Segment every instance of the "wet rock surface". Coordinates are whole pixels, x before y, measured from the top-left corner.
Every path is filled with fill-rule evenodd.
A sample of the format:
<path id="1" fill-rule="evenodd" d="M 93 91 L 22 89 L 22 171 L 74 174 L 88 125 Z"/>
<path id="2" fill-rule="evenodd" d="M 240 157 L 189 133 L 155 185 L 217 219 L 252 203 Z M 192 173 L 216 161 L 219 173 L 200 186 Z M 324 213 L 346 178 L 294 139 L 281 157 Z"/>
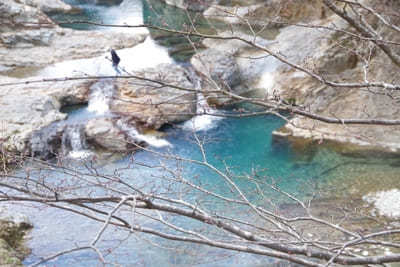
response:
<path id="1" fill-rule="evenodd" d="M 203 42 L 207 49 L 196 54 L 191 61 L 196 71 L 201 77 L 201 88 L 209 92 L 222 88 L 237 94 L 246 94 L 255 90 L 266 98 L 281 98 L 290 103 L 305 106 L 311 111 L 323 115 L 344 118 L 395 118 L 400 113 L 397 101 L 397 93 L 392 91 L 390 96 L 352 89 L 338 90 L 319 83 L 303 73 L 275 60 L 264 51 L 258 50 L 239 40 L 209 40 Z M 143 34 L 129 35 L 120 33 L 85 32 L 59 28 L 42 11 L 61 9 L 68 13 L 68 7 L 56 2 L 14 1 L 0 4 L 2 12 L 0 19 L 4 26 L 1 30 L 0 71 L 5 72 L 15 68 L 43 66 L 63 60 L 90 57 L 102 54 L 109 45 L 117 48 L 132 46 L 145 40 Z M 11 107 L 0 114 L 5 127 L 0 136 L 8 148 L 23 152 L 33 130 L 45 127 L 56 121 L 65 119 L 65 115 L 59 112 L 61 106 L 87 102 L 90 82 L 66 81 L 61 83 L 49 83 L 38 85 L 23 85 L 2 87 L 0 102 Z M 247 33 L 222 31 L 221 36 L 227 37 L 236 35 L 246 40 L 280 53 L 289 61 L 310 68 L 332 80 L 361 80 L 360 63 L 351 51 L 341 48 L 337 43 L 346 41 L 342 35 L 332 31 L 292 26 L 282 27 L 274 42 L 259 36 L 255 38 Z M 195 111 L 195 94 L 149 81 L 117 80 L 115 84 L 117 91 L 111 105 L 111 112 L 131 119 L 145 128 L 157 129 L 166 123 L 180 122 L 189 119 Z M 331 125 L 295 116 L 283 131 L 285 136 L 360 145 L 361 149 L 367 147 L 395 151 L 400 150 L 399 127 Z M 234 1 L 219 1 L 225 8 L 238 7 L 236 15 L 251 16 L 256 20 L 257 16 L 274 14 L 283 21 L 312 21 L 324 26 L 334 23 L 336 27 L 347 30 L 345 23 L 323 10 L 319 1 L 293 1 L 283 6 L 277 1 L 253 1 L 246 3 Z M 147 70 L 134 74 L 150 80 L 156 80 L 186 88 L 195 88 L 193 83 L 181 67 L 170 65 Z M 391 80 L 395 82 L 400 78 L 394 66 L 384 63 L 386 57 L 379 51 L 372 58 L 369 66 L 371 80 Z M 225 96 L 214 92 L 205 94 L 210 104 L 223 105 L 230 99 Z M 195 1 L 174 1 L 173 5 L 200 5 Z M 213 15 L 212 7 L 204 14 Z M 356 47 L 356 43 L 346 43 Z M 306 10 L 303 15 L 299 10 Z M 8 81 L 9 77 L 1 80 Z"/>

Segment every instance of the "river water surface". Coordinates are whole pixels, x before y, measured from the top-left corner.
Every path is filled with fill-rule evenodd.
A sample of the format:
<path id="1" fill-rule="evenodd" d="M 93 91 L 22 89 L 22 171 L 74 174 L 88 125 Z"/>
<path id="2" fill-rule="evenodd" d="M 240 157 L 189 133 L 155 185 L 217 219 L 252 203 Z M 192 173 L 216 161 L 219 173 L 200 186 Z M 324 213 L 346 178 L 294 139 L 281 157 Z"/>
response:
<path id="1" fill-rule="evenodd" d="M 388 160 L 382 161 L 345 157 L 327 149 L 313 149 L 309 151 L 294 151 L 288 143 L 273 141 L 272 132 L 285 124 L 282 119 L 272 116 L 260 116 L 246 118 L 224 117 L 209 117 L 197 120 L 196 130 L 190 129 L 187 123 L 164 128 L 163 146 L 150 146 L 154 151 L 173 154 L 192 159 L 201 159 L 201 152 L 195 142 L 195 137 L 208 140 L 204 147 L 210 162 L 220 169 L 230 166 L 230 171 L 238 175 L 252 174 L 256 173 L 266 185 L 260 190 L 279 205 L 290 200 L 270 190 L 268 184 L 273 183 L 283 190 L 303 199 L 319 193 L 344 197 L 350 194 L 358 199 L 364 194 L 378 190 L 390 189 L 397 186 L 398 170 L 395 166 L 396 160 Z M 144 235 L 139 236 L 110 228 L 98 247 L 114 249 L 109 259 L 123 266 L 180 266 L 194 265 L 205 266 L 264 266 L 271 262 L 263 257 L 186 244 L 174 244 L 175 249 L 167 249 L 174 242 L 155 239 Z M 24 264 L 31 264 L 44 257 L 80 244 L 86 244 L 92 240 L 102 225 L 58 209 L 21 206 L 21 210 L 28 214 L 34 225 L 28 245 L 32 250 L 32 254 L 25 260 Z M 124 0 L 120 6 L 107 7 L 88 4 L 84 1 L 69 0 L 68 3 L 80 6 L 84 12 L 71 17 L 55 14 L 53 18 L 59 20 L 81 18 L 108 23 L 123 23 L 136 24 L 159 19 L 155 10 L 161 6 L 152 7 L 137 0 Z M 135 70 L 173 61 L 179 57 L 170 58 L 174 41 L 163 42 L 167 37 L 157 43 L 149 37 L 145 42 L 132 49 L 125 49 L 117 52 L 122 58 L 121 66 L 129 70 Z M 161 175 L 159 170 L 140 166 L 132 167 L 132 155 L 118 157 L 98 166 L 98 170 L 106 174 L 117 173 L 122 177 L 144 187 L 159 186 L 163 181 L 152 179 Z M 113 69 L 103 56 L 98 58 L 70 61 L 53 65 L 39 71 L 37 76 L 52 77 L 65 76 L 75 72 L 90 74 L 113 74 Z M 212 188 L 221 194 L 230 195 L 231 191 L 221 179 L 206 168 L 193 164 L 186 164 L 183 169 L 186 177 L 192 177 L 193 182 L 199 182 L 206 187 Z M 97 266 L 99 262 L 93 252 L 79 252 L 59 257 L 45 266 Z M 101 103 L 92 108 L 87 106 L 69 110 L 69 119 L 71 123 L 84 121 L 97 115 Z M 254 203 L 262 200 L 255 191 L 255 186 L 246 179 L 237 179 L 237 183 Z M 159 164 L 160 158 L 151 152 L 141 151 L 134 154 L 134 162 L 141 162 L 151 165 Z M 68 179 L 64 173 L 55 171 L 46 173 L 51 179 L 63 181 Z M 179 18 L 178 23 L 187 15 L 169 6 L 168 13 Z M 84 30 L 91 30 L 95 27 L 82 25 L 66 25 Z M 165 160 L 164 164 L 172 168 L 176 162 Z M 225 110 L 225 114 L 234 114 L 234 110 Z M 79 169 L 79 164 L 75 163 L 75 167 Z M 21 169 L 20 175 L 25 175 Z M 218 203 L 211 204 L 217 207 Z"/>

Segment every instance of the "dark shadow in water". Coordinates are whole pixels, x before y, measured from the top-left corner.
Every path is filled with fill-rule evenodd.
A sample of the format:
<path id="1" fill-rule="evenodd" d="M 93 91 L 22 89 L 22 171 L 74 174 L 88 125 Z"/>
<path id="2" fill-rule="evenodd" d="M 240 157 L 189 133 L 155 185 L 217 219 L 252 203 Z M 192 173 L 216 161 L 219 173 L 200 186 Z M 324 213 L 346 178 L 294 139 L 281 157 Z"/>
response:
<path id="1" fill-rule="evenodd" d="M 192 27 L 194 26 L 198 32 L 206 34 L 213 34 L 215 32 L 201 13 L 186 11 L 166 4 L 158 0 L 149 0 L 147 1 L 143 1 L 143 17 L 144 23 L 164 28 L 183 31 L 191 31 Z M 190 37 L 158 30 L 154 29 L 149 29 L 151 37 L 159 44 L 163 46 L 168 47 L 170 56 L 178 62 L 183 62 L 188 61 L 195 52 L 194 46 L 196 49 L 204 47 L 201 44 L 202 39 L 198 37 Z"/>

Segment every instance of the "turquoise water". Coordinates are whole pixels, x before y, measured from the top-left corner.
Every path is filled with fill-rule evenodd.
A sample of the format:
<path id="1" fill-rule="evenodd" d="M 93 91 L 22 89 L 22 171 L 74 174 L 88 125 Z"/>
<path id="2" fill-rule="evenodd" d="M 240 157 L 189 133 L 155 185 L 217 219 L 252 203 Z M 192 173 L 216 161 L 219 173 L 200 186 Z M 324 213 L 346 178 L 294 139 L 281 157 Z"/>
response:
<path id="1" fill-rule="evenodd" d="M 271 131 L 283 125 L 283 120 L 270 116 L 245 118 L 226 118 L 213 122 L 215 127 L 207 131 L 195 133 L 200 140 L 210 140 L 204 147 L 209 161 L 221 170 L 225 170 L 225 164 L 231 168 L 232 176 L 246 196 L 255 203 L 269 208 L 269 204 L 256 192 L 253 184 L 239 177 L 245 174 L 254 174 L 258 168 L 260 188 L 268 198 L 277 204 L 289 201 L 283 198 L 279 199 L 279 194 L 273 195 L 268 186 L 272 178 L 283 189 L 297 196 L 303 197 L 314 188 L 312 187 L 323 181 L 314 175 L 327 167 L 314 158 L 307 162 L 296 159 L 287 144 L 275 144 L 272 139 Z M 145 240 L 132 236 L 120 246 L 117 239 L 127 237 L 128 233 L 111 229 L 99 246 L 104 249 L 119 245 L 110 258 L 125 266 L 141 265 L 150 266 L 161 264 L 180 265 L 182 266 L 195 263 L 217 266 L 252 264 L 250 265 L 264 264 L 269 261 L 263 257 L 238 253 L 227 252 L 222 250 L 187 244 L 181 244 L 146 236 L 146 238 L 165 246 L 176 246 L 183 251 L 178 254 L 175 250 L 161 249 L 150 244 Z M 33 250 L 33 254 L 24 262 L 29 265 L 38 259 L 37 255 L 48 255 L 74 246 L 74 243 L 87 244 L 95 235 L 101 225 L 90 220 L 58 210 L 47 208 L 37 212 L 24 207 L 20 210 L 26 210 L 35 225 L 29 245 Z M 171 190 L 177 192 L 186 191 L 186 187 L 158 178 L 165 173 L 155 168 L 142 167 L 142 164 L 153 166 L 161 162 L 175 171 L 177 162 L 158 156 L 151 152 L 142 151 L 98 167 L 98 171 L 105 174 L 116 175 L 139 188 L 171 194 Z M 190 159 L 202 159 L 198 146 L 194 142 L 193 132 L 182 130 L 179 124 L 165 129 L 167 139 L 174 147 L 156 149 L 155 152 L 171 154 Z M 237 197 L 219 176 L 204 167 L 193 164 L 183 164 L 183 176 L 194 183 L 225 196 Z M 58 266 L 93 266 L 97 259 L 92 252 L 76 253 L 61 257 L 50 263 Z M 51 177 L 47 182 L 66 183 L 74 184 L 74 179 L 64 173 L 42 171 L 40 175 Z M 208 203 L 203 203 L 203 207 L 221 211 L 226 207 L 215 201 Z M 188 200 L 198 199 L 203 200 L 201 196 L 189 192 L 183 197 Z M 188 225 L 186 220 L 171 218 L 171 220 L 179 225 Z M 227 215 L 241 217 L 236 213 L 244 210 L 223 211 Z M 101 191 L 96 188 L 96 194 L 101 195 Z M 75 165 L 83 171 L 88 170 Z M 35 172 L 31 172 L 31 176 L 35 177 Z M 92 188 L 86 188 L 93 194 Z"/>
<path id="2" fill-rule="evenodd" d="M 173 146 L 161 148 L 148 148 L 154 151 L 140 151 L 132 155 L 117 155 L 105 164 L 96 164 L 96 168 L 100 173 L 117 176 L 129 183 L 144 190 L 173 195 L 181 194 L 182 198 L 192 201 L 198 200 L 202 207 L 217 210 L 236 218 L 253 218 L 247 210 L 240 207 L 229 208 L 212 198 L 205 199 L 203 195 L 181 184 L 171 182 L 171 175 L 156 167 L 161 165 L 180 174 L 191 182 L 219 194 L 234 198 L 238 197 L 222 177 L 204 166 L 165 158 L 154 152 L 190 159 L 203 160 L 199 146 L 194 143 L 196 139 L 203 141 L 208 162 L 229 176 L 252 202 L 269 209 L 274 206 L 289 203 L 289 199 L 271 189 L 270 185 L 275 185 L 301 199 L 306 199 L 320 192 L 345 190 L 340 192 L 358 191 L 361 195 L 378 184 L 391 186 L 398 177 L 396 168 L 388 166 L 389 162 L 374 164 L 367 160 L 344 157 L 325 149 L 319 149 L 314 151 L 294 152 L 288 143 L 275 141 L 271 133 L 283 125 L 285 121 L 273 116 L 257 116 L 259 117 L 235 118 L 227 117 L 220 120 L 213 120 L 211 130 L 194 132 L 183 129 L 183 124 L 169 126 L 162 129 L 166 134 L 165 139 Z M 99 246 L 105 253 L 111 248 L 113 253 L 105 259 L 126 266 L 185 266 L 189 265 L 210 266 L 264 266 L 272 261 L 262 257 L 164 240 L 146 235 L 109 228 Z M 80 245 L 87 245 L 101 228 L 101 224 L 61 210 L 49 208 L 20 206 L 21 212 L 26 212 L 35 225 L 28 244 L 32 249 L 32 254 L 25 260 L 25 264 L 34 263 L 43 256 L 51 254 Z M 141 1 L 124 1 L 120 6 L 108 7 L 90 5 L 71 0 L 70 3 L 76 4 L 84 10 L 75 17 L 70 18 L 89 19 L 111 23 L 120 22 L 120 18 L 141 22 L 157 21 L 157 16 L 168 15 L 167 19 L 174 15 L 173 8 L 164 11 L 162 4 L 152 1 L 153 6 L 143 5 Z M 63 256 L 45 265 L 50 266 L 96 266 L 100 264 L 94 252 L 83 251 Z M 50 177 L 47 182 L 60 186 L 74 184 L 75 178 L 60 170 L 50 171 L 34 171 L 35 165 L 29 165 L 31 177 Z M 64 110 L 69 113 L 71 122 L 76 122 L 89 118 L 93 115 L 84 107 L 80 109 Z M 101 189 L 86 185 L 81 187 L 79 192 L 83 194 L 100 195 L 105 192 Z M 167 21 L 171 24 L 184 26 L 186 20 L 182 13 Z M 171 221 L 179 225 L 198 227 L 195 223 L 172 217 Z M 85 173 L 90 170 L 75 162 L 71 166 Z M 141 223 L 150 226 L 155 225 L 144 217 L 140 217 Z M 165 46 L 176 45 L 170 36 Z M 246 179 L 247 174 L 259 184 L 256 188 L 254 181 Z M 166 38 L 157 37 L 160 43 Z M 25 177 L 24 170 L 18 174 Z M 57 19 L 69 18 L 63 15 Z M 94 29 L 86 26 L 80 29 Z M 367 181 L 371 181 L 366 185 L 362 185 Z M 160 33 L 151 33 L 155 36 Z M 91 177 L 83 174 L 82 177 Z"/>

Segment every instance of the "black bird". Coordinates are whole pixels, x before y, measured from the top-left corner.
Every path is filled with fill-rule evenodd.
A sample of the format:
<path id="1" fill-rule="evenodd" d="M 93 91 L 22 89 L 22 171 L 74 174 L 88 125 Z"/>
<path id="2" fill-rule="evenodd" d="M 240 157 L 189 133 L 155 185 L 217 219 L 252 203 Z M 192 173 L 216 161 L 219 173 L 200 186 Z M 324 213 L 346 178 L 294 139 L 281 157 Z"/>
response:
<path id="1" fill-rule="evenodd" d="M 120 57 L 117 54 L 114 49 L 111 49 L 110 51 L 112 59 L 113 66 L 116 67 L 117 67 L 120 61 Z"/>

